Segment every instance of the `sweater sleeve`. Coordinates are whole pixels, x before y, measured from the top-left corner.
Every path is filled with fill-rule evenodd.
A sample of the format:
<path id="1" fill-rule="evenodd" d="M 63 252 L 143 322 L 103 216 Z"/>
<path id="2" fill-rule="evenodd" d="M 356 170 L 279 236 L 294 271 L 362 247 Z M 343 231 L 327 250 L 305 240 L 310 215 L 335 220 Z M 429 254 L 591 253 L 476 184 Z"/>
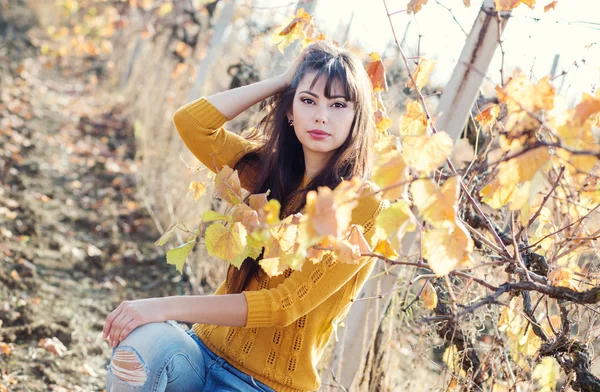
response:
<path id="1" fill-rule="evenodd" d="M 179 108 L 174 115 L 173 121 L 178 132 L 184 143 L 193 154 L 209 169 L 216 173 L 226 165 L 232 168 L 244 154 L 256 148 L 255 144 L 232 132 L 225 129 L 223 125 L 227 120 L 225 116 L 204 97 L 202 97 Z M 247 189 L 247 183 L 240 174 L 242 185 Z"/>
<path id="2" fill-rule="evenodd" d="M 257 327 L 286 326 L 292 323 L 318 306 L 342 287 L 365 266 L 370 259 L 364 257 L 359 264 L 341 263 L 332 256 L 326 255 L 318 263 L 306 262 L 301 270 L 295 271 L 286 279 L 275 288 L 242 292 L 246 297 L 248 308 L 248 314 L 246 327 Z M 375 218 L 384 207 L 384 203 L 381 198 L 380 193 L 373 194 L 375 185 L 368 182 L 363 191 L 357 207 L 353 210 L 351 223 L 362 225 L 364 229 L 364 235 L 369 243 L 373 234 Z"/>

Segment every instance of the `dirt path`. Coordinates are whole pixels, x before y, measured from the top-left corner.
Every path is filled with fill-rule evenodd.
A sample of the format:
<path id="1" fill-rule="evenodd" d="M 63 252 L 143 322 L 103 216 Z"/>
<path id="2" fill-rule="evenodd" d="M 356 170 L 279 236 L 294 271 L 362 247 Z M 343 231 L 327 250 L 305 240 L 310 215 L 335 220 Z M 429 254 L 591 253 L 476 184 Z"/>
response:
<path id="1" fill-rule="evenodd" d="M 4 57 L 13 60 L 0 66 L 0 281 L 0 391 L 103 391 L 111 347 L 100 337 L 105 318 L 122 300 L 183 294 L 179 277 L 153 244 L 159 234 L 136 194 L 135 175 L 137 169 L 133 128 L 127 118 L 126 107 L 102 104 L 94 87 L 74 78 L 64 78 L 57 70 L 45 68 L 37 58 L 14 60 L 10 52 Z"/>

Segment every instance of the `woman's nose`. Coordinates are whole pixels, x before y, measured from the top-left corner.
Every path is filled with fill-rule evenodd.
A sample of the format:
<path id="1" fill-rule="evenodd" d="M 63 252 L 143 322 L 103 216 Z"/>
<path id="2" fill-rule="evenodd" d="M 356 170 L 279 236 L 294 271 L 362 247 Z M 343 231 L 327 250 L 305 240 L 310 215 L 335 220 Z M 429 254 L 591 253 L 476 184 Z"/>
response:
<path id="1" fill-rule="evenodd" d="M 326 119 L 325 109 L 319 109 L 315 115 L 315 122 L 317 123 L 321 122 L 321 123 L 325 124 L 327 120 Z"/>

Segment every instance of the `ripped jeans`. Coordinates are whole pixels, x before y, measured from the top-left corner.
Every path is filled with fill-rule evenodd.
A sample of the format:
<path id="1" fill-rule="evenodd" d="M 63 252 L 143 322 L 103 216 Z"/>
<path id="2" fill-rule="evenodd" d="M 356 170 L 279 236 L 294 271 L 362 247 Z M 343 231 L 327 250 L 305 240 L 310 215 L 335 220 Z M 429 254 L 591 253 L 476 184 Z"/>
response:
<path id="1" fill-rule="evenodd" d="M 208 391 L 251 391 L 274 392 L 271 388 L 239 370 L 208 349 L 192 330 L 187 331 L 175 322 L 170 321 L 146 324 L 133 330 L 117 347 L 113 348 L 111 361 L 107 368 L 108 370 L 106 392 L 127 391 L 146 391 L 150 392 L 161 391 L 193 392 Z"/>

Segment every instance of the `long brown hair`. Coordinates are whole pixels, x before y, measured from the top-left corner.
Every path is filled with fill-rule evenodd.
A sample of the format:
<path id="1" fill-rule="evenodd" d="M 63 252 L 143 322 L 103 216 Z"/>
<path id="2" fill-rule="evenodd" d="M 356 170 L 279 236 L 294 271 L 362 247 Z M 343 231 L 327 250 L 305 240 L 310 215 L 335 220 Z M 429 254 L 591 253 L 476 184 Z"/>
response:
<path id="1" fill-rule="evenodd" d="M 274 198 L 280 201 L 282 206 L 280 217 L 298 212 L 305 206 L 305 193 L 320 186 L 327 186 L 333 190 L 343 179 L 349 179 L 355 176 L 365 179 L 370 176 L 374 159 L 375 126 L 372 106 L 372 86 L 362 63 L 358 57 L 347 50 L 324 41 L 319 41 L 311 46 L 289 87 L 272 97 L 267 108 L 267 113 L 247 139 L 264 140 L 260 148 L 244 155 L 233 168 L 240 172 L 248 165 L 258 168 L 256 179 L 251 194 L 264 193 L 270 190 L 269 199 Z M 317 72 L 311 84 L 311 89 L 322 75 L 326 77 L 325 94 L 328 99 L 332 96 L 332 86 L 334 81 L 340 81 L 343 87 L 346 100 L 354 103 L 355 114 L 350 133 L 342 145 L 334 152 L 329 160 L 304 189 L 298 189 L 304 177 L 305 167 L 303 148 L 287 118 L 287 113 L 291 110 L 297 87 L 305 75 L 313 72 Z M 239 269 L 230 265 L 227 275 L 228 293 L 241 293 L 252 277 L 258 275 L 260 271 L 258 262 L 262 257 L 262 253 L 257 259 L 247 258 Z M 300 197 L 301 202 L 293 209 L 286 211 L 287 202 L 296 197 Z"/>

